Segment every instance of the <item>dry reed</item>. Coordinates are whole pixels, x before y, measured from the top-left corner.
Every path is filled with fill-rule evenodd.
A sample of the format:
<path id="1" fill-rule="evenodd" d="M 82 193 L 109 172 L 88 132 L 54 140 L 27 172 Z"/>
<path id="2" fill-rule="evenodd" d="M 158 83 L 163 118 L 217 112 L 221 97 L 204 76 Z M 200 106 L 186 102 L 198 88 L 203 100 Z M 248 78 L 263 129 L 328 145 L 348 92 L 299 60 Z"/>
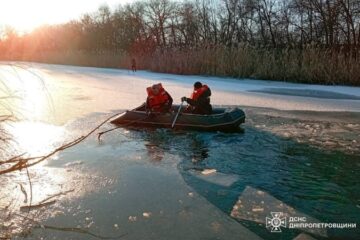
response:
<path id="1" fill-rule="evenodd" d="M 360 59 L 340 50 L 336 52 L 324 49 L 318 49 L 311 47 L 300 49 L 292 49 L 288 48 L 280 49 L 259 49 L 249 46 L 243 46 L 236 48 L 230 48 L 219 46 L 199 49 L 175 49 L 161 50 L 145 54 L 135 54 L 131 55 L 125 52 L 119 52 L 117 53 L 109 51 L 98 52 L 68 51 L 62 52 L 52 51 L 37 53 L 23 53 L 21 56 L 15 55 L 2 56 L 8 60 L 13 60 L 32 61 L 46 63 L 99 67 L 122 68 L 130 68 L 132 58 L 136 58 L 137 68 L 158 72 L 191 75 L 203 75 L 271 80 L 275 80 L 304 83 L 321 84 L 352 85 L 360 86 Z M 356 53 L 358 57 L 360 53 Z"/>

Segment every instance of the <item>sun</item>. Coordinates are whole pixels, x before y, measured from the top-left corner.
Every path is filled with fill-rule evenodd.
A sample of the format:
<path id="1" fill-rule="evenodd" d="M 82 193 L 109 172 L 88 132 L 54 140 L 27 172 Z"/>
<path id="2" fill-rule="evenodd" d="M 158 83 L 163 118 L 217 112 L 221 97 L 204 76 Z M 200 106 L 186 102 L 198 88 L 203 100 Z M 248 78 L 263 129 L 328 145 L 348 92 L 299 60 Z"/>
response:
<path id="1" fill-rule="evenodd" d="M 131 2 L 133 0 L 91 0 L 85 1 L 63 0 L 0 0 L 0 27 L 10 26 L 19 32 L 28 32 L 39 26 L 46 25 L 61 24 L 79 18 L 86 13 L 91 13 L 97 10 L 102 4 L 106 4 L 110 7 L 114 7 L 120 4 L 123 4 L 127 2 Z"/>
<path id="2" fill-rule="evenodd" d="M 51 9 L 48 9 L 49 5 L 46 1 L 25 1 L 13 0 L 9 1 L 5 0 L 0 2 L 0 21 L 3 25 L 10 26 L 14 28 L 20 32 L 27 32 L 32 30 L 36 27 L 48 23 L 46 22 L 52 23 L 53 21 L 51 17 L 45 11 L 51 11 Z M 59 9 L 60 12 L 64 9 Z"/>

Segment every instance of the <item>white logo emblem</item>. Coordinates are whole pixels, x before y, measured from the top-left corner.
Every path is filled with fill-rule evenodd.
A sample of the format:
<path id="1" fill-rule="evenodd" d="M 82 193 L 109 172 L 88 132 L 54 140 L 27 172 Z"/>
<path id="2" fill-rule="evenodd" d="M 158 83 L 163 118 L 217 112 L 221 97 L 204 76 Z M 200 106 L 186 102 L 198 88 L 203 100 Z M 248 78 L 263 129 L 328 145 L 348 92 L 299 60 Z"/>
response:
<path id="1" fill-rule="evenodd" d="M 271 228 L 271 232 L 282 232 L 280 227 L 286 227 L 286 217 L 283 217 L 283 213 L 281 212 L 271 212 L 271 218 L 267 217 L 266 218 L 266 226 L 267 228 Z"/>

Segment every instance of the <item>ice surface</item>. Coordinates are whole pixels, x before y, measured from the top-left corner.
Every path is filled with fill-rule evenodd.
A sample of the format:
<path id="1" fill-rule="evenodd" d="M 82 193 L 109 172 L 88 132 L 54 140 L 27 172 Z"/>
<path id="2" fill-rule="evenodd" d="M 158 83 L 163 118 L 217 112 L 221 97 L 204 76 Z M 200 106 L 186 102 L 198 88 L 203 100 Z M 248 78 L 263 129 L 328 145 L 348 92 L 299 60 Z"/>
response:
<path id="1" fill-rule="evenodd" d="M 71 209 L 70 214 L 52 218 L 46 221 L 44 225 L 70 226 L 87 218 L 92 219 L 96 225 L 87 230 L 100 233 L 104 236 L 115 236 L 126 233 L 126 239 L 230 239 L 239 239 L 239 235 L 244 239 L 254 240 L 261 239 L 256 235 L 209 203 L 204 198 L 197 194 L 189 195 L 193 190 L 186 185 L 176 168 L 158 168 L 147 165 L 121 167 L 115 170 L 120 177 L 115 186 L 116 192 L 106 195 L 106 187 L 100 193 L 83 197 L 78 209 L 74 206 L 65 204 L 65 208 Z M 49 231 L 45 229 L 38 229 L 33 232 L 34 238 L 44 238 L 61 239 L 66 238 L 88 239 L 88 235 L 53 231 Z M 84 214 L 85 209 L 92 209 L 88 214 Z M 83 224 L 87 224 L 86 220 Z"/>
<path id="2" fill-rule="evenodd" d="M 256 92 L 274 94 L 282 95 L 297 96 L 316 98 L 332 99 L 345 100 L 360 100 L 360 97 L 355 95 L 346 94 L 321 90 L 308 89 L 276 88 L 265 88 L 261 90 L 250 90 L 250 92 Z"/>
<path id="3" fill-rule="evenodd" d="M 304 233 L 299 234 L 297 237 L 296 237 L 292 240 L 316 240 L 316 239 L 309 235 Z"/>
<path id="4" fill-rule="evenodd" d="M 77 129 L 85 132 L 103 120 L 88 122 L 89 117 L 100 112 L 119 111 L 136 107 L 146 100 L 146 86 L 161 82 L 173 97 L 175 103 L 179 103 L 182 96 L 189 96 L 194 82 L 199 81 L 209 85 L 212 90 L 212 105 L 231 105 L 247 107 L 247 122 L 252 126 L 286 137 L 313 140 L 321 145 L 320 138 L 330 146 L 335 140 L 337 149 L 344 143 L 344 148 L 356 148 L 359 141 L 353 137 L 359 130 L 355 115 L 349 116 L 350 122 L 322 124 L 316 121 L 307 123 L 304 119 L 316 116 L 315 112 L 323 117 L 324 113 L 318 111 L 327 111 L 328 121 L 339 121 L 338 116 L 344 116 L 350 113 L 338 113 L 342 111 L 360 112 L 360 88 L 356 87 L 311 85 L 286 83 L 282 82 L 197 76 L 183 76 L 139 71 L 134 74 L 127 70 L 94 68 L 30 63 L 19 63 L 22 67 L 10 67 L 4 63 L 0 68 L 0 75 L 10 87 L 15 86 L 24 101 L 16 102 L 20 107 L 18 112 L 34 121 L 43 121 L 56 125 L 64 125 L 68 131 L 78 135 Z M 58 161 L 61 170 L 66 164 L 76 160 L 85 162 L 72 170 L 59 175 L 67 180 L 74 178 L 77 187 L 83 191 L 79 199 L 63 203 L 69 212 L 48 220 L 48 224 L 60 224 L 74 227 L 80 222 L 83 226 L 90 226 L 92 230 L 112 233 L 126 229 L 130 234 L 126 239 L 175 239 L 196 239 L 217 237 L 221 239 L 238 239 L 239 235 L 246 239 L 258 239 L 258 237 L 219 210 L 197 194 L 185 184 L 176 169 L 176 161 L 170 169 L 154 166 L 141 166 L 151 155 L 157 163 L 164 160 L 169 161 L 169 156 L 156 147 L 148 146 L 146 154 L 137 151 L 138 142 L 126 141 L 121 143 L 127 147 L 120 153 L 115 151 L 117 145 L 95 145 L 84 144 L 62 154 Z M 252 196 L 248 189 L 240 197 L 247 205 L 250 215 L 240 211 L 240 219 L 255 220 L 254 214 L 264 221 L 266 208 L 255 204 L 264 200 L 270 206 L 281 202 L 271 196 L 260 197 Z M 238 180 L 238 176 L 217 173 L 206 175 L 197 174 L 204 180 L 227 187 Z M 95 172 L 83 172 L 77 176 L 78 168 L 85 168 L 97 166 Z M 298 123 L 299 115 L 290 113 L 294 110 L 304 111 L 304 118 Z M 282 122 L 284 118 L 276 118 L 276 114 L 294 119 L 294 123 Z M 120 167 L 111 165 L 123 160 L 122 156 L 130 161 Z M 39 229 L 37 237 L 46 236 L 49 232 Z M 62 238 L 64 233 L 54 232 L 54 237 Z M 283 211 L 296 211 L 285 204 Z M 106 177 L 112 171 L 118 171 L 115 177 Z M 278 109 L 269 115 L 267 107 Z M 48 193 L 36 186 L 35 190 L 40 193 Z M 60 188 L 63 180 L 53 183 Z M 22 193 L 18 191 L 10 198 L 15 198 Z M 148 218 L 143 218 L 143 213 L 151 213 Z M 61 191 L 52 187 L 50 193 Z M 128 217 L 132 217 L 137 221 L 130 222 Z M 347 137 L 346 143 L 340 141 Z M 26 175 L 21 181 L 26 182 Z M 335 114 L 329 115 L 335 111 L 340 111 Z M 105 193 L 96 195 L 98 191 Z M 173 228 L 177 231 L 167 231 Z M 88 217 L 89 221 L 82 222 Z M 72 178 L 66 174 L 73 174 Z M 134 151 L 137 155 L 132 157 Z M 83 192 L 88 194 L 85 198 Z"/>
<path id="5" fill-rule="evenodd" d="M 139 106 L 146 98 L 146 87 L 158 82 L 162 82 L 167 91 L 174 97 L 174 103 L 180 103 L 180 97 L 191 95 L 193 83 L 197 80 L 209 85 L 212 90 L 212 105 L 233 105 L 274 108 L 284 110 L 331 111 L 351 111 L 360 112 L 360 87 L 329 86 L 287 83 L 283 82 L 255 80 L 197 76 L 186 76 L 139 71 L 135 73 L 121 69 L 112 69 L 29 63 L 18 63 L 22 68 L 11 68 L 4 63 L 0 67 L 0 72 L 7 82 L 16 82 L 16 76 L 23 76 L 20 82 L 37 81 L 34 76 L 40 76 L 42 80 L 41 84 L 51 98 L 50 104 L 52 108 L 47 109 L 47 115 L 43 113 L 41 117 L 46 120 L 61 123 L 73 118 L 96 111 L 101 112 L 117 109 L 129 109 Z M 276 89 L 276 94 L 266 92 L 270 89 Z M 314 97 L 314 93 L 320 96 L 326 95 L 326 98 Z M 25 68 L 35 74 L 26 73 Z M 312 94 L 304 94 L 307 90 Z"/>
<path id="6" fill-rule="evenodd" d="M 272 196 L 266 192 L 247 186 L 240 196 L 237 202 L 234 206 L 231 215 L 235 218 L 242 220 L 247 220 L 265 224 L 267 217 L 271 218 L 271 212 L 281 212 L 283 216 L 289 219 L 289 217 L 305 217 L 307 223 L 319 223 L 322 222 L 312 217 L 298 211 Z M 304 228 L 303 231 L 318 235 L 323 237 L 327 237 L 327 233 L 326 229 Z"/>
<path id="7" fill-rule="evenodd" d="M 207 171 L 204 175 L 204 171 L 208 170 L 207 168 L 206 170 L 199 172 L 200 171 L 190 170 L 189 173 L 190 173 L 194 176 L 204 181 L 208 182 L 227 187 L 231 186 L 233 183 L 239 180 L 239 176 L 235 174 L 227 174 L 215 171 Z"/>

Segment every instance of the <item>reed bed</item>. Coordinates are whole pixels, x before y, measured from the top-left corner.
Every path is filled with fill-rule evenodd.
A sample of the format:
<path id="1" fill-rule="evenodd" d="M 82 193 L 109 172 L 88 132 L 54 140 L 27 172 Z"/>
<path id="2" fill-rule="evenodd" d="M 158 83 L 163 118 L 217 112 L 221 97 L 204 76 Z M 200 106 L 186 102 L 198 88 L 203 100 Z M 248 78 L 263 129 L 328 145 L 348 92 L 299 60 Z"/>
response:
<path id="1" fill-rule="evenodd" d="M 295 49 L 286 48 L 282 49 L 259 49 L 248 46 L 234 48 L 222 47 L 216 47 L 197 49 L 166 49 L 144 54 L 131 54 L 124 52 L 120 52 L 104 51 L 100 52 L 68 51 L 63 52 L 51 51 L 36 53 L 24 53 L 21 55 L 2 56 L 8 60 L 34 61 L 36 62 L 112 68 L 131 68 L 131 59 L 135 58 L 137 63 L 137 68 L 147 70 L 158 72 L 188 75 L 203 75 L 240 78 L 246 78 L 268 80 L 276 80 L 303 83 L 334 85 L 349 85 L 360 86 L 360 51 L 355 53 L 348 53 L 340 50 L 336 52 L 330 50 L 313 48 Z"/>

